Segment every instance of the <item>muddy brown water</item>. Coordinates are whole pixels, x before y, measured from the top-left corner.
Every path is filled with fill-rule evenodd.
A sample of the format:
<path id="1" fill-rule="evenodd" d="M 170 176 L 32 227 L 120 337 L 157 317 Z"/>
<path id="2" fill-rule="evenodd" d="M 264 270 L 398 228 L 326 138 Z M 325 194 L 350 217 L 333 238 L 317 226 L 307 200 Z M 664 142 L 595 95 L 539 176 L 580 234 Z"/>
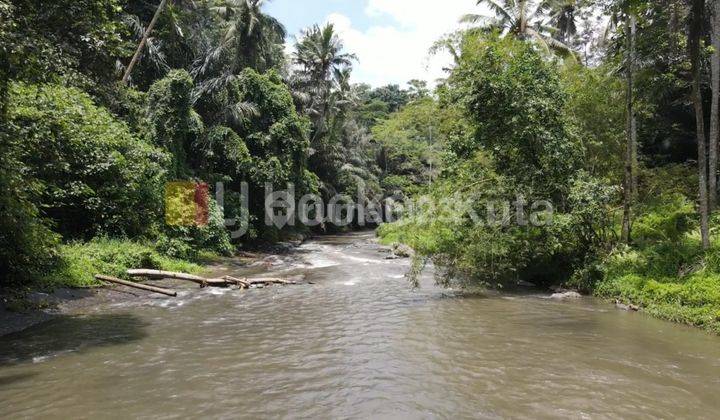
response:
<path id="1" fill-rule="evenodd" d="M 411 290 L 404 276 L 410 261 L 385 259 L 387 254 L 368 233 L 316 239 L 268 267 L 249 269 L 229 265 L 221 271 L 241 276 L 252 270 L 279 276 L 305 275 L 313 284 L 242 291 L 211 289 L 186 289 L 176 299 L 151 296 L 97 307 L 84 316 L 64 317 L 0 339 L 0 418 L 450 418 L 619 418 L 720 418 L 720 339 L 697 330 L 622 311 L 592 299 L 564 303 L 550 300 L 540 293 L 471 295 L 436 288 L 428 275 L 420 290 Z"/>

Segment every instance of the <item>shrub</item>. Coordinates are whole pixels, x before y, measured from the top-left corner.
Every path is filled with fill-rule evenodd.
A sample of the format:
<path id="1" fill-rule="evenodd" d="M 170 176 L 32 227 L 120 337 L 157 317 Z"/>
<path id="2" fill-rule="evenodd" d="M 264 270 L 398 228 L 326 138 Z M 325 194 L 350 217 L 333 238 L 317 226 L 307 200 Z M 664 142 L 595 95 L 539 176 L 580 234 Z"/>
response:
<path id="1" fill-rule="evenodd" d="M 230 242 L 229 233 L 224 224 L 225 218 L 216 202 L 212 199 L 208 201 L 210 205 L 208 222 L 207 226 L 165 226 L 157 241 L 157 249 L 167 255 L 177 258 L 193 260 L 199 259 L 203 251 L 209 251 L 217 254 L 226 255 L 232 254 L 234 248 Z"/>
<path id="2" fill-rule="evenodd" d="M 133 268 L 141 268 L 196 273 L 201 270 L 200 266 L 184 261 L 165 256 L 150 246 L 127 240 L 102 238 L 98 238 L 86 243 L 75 242 L 60 246 L 59 264 L 50 274 L 44 277 L 43 282 L 47 287 L 82 287 L 96 285 L 95 274 L 102 274 L 127 279 L 126 270 Z"/>
<path id="3" fill-rule="evenodd" d="M 662 241 L 678 241 L 682 235 L 694 226 L 695 214 L 694 205 L 685 195 L 678 193 L 667 193 L 653 197 L 652 201 L 646 202 L 641 209 L 642 213 L 636 219 L 633 224 L 633 241 L 639 244 L 649 244 Z"/>
<path id="4" fill-rule="evenodd" d="M 16 143 L 10 141 L 4 129 L 0 127 L 0 166 L 0 238 L 0 288 L 7 286 L 20 286 L 33 280 L 48 270 L 54 262 L 55 248 L 59 239 L 48 227 L 48 222 L 40 217 L 38 198 L 42 184 L 33 179 L 22 177 L 24 167 L 17 159 L 17 150 Z"/>
<path id="5" fill-rule="evenodd" d="M 594 291 L 597 296 L 640 305 L 646 312 L 664 319 L 696 326 L 720 333 L 720 249 L 717 234 L 713 234 L 713 246 L 707 251 L 703 251 L 697 228 L 697 223 L 692 204 L 686 197 L 676 192 L 673 188 L 657 190 L 654 197 L 647 199 L 640 208 L 643 212 L 637 216 L 634 226 L 635 243 L 633 247 L 621 246 L 599 260 L 598 266 L 603 274 Z"/>
<path id="6" fill-rule="evenodd" d="M 16 83 L 11 85 L 9 113 L 10 131 L 20 151 L 18 159 L 23 163 L 22 173 L 25 177 L 37 179 L 42 183 L 40 201 L 43 214 L 53 220 L 58 231 L 69 238 L 90 237 L 97 233 L 139 235 L 160 218 L 162 185 L 165 177 L 166 154 L 130 134 L 126 124 L 119 121 L 104 109 L 95 106 L 88 95 L 76 89 L 53 85 L 31 85 Z"/>
<path id="7" fill-rule="evenodd" d="M 188 164 L 193 145 L 199 141 L 204 131 L 203 123 L 200 117 L 192 108 L 192 97 L 193 81 L 190 75 L 184 70 L 173 70 L 164 78 L 154 83 L 150 89 L 148 97 L 148 116 L 151 126 L 151 136 L 155 144 L 169 151 L 172 157 L 172 168 L 171 175 L 178 179 L 183 179 L 193 175 L 191 169 Z"/>

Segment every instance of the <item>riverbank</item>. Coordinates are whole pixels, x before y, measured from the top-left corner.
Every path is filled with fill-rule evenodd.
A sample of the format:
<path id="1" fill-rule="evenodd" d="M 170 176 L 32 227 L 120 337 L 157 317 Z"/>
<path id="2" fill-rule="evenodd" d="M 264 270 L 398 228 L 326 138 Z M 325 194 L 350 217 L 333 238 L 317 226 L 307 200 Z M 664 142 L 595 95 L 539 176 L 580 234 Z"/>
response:
<path id="1" fill-rule="evenodd" d="M 126 273 L 128 269 L 143 268 L 199 274 L 217 273 L 227 267 L 243 267 L 255 272 L 261 272 L 277 264 L 282 255 L 286 255 L 309 239 L 310 235 L 296 235 L 287 241 L 261 245 L 239 252 L 234 257 L 224 257 L 206 252 L 202 258 L 192 262 L 163 255 L 150 246 L 131 241 L 103 239 L 82 243 L 63 245 L 60 249 L 62 264 L 56 271 L 26 288 L 0 291 L 0 337 L 29 328 L 61 316 L 80 315 L 101 305 L 120 305 L 148 294 L 131 288 L 101 284 L 93 276 L 100 273 L 131 280 Z M 192 290 L 191 286 L 174 280 L 144 281 L 152 286 L 184 290 Z"/>
<path id="2" fill-rule="evenodd" d="M 238 412 L 249 418 L 369 418 L 422 417 L 434 412 L 438 417 L 637 417 L 639 406 L 646 417 L 706 418 L 720 409 L 714 390 L 720 377 L 720 339 L 693 329 L 616 308 L 592 297 L 559 301 L 537 291 L 472 293 L 435 286 L 432 265 L 420 276 L 421 289 L 411 289 L 405 276 L 412 264 L 409 258 L 389 259 L 390 253 L 370 232 L 318 237 L 287 253 L 251 264 L 220 263 L 212 275 L 286 277 L 304 276 L 304 286 L 240 290 L 198 287 L 181 283 L 177 299 L 140 293 L 138 297 L 80 310 L 80 316 L 63 316 L 0 340 L 0 402 L 0 418 L 154 417 L 237 417 Z"/>
<path id="3" fill-rule="evenodd" d="M 121 239 L 97 238 L 87 242 L 77 242 L 59 245 L 52 270 L 29 284 L 0 291 L 0 336 L 23 330 L 37 324 L 48 321 L 58 316 L 80 313 L 85 309 L 109 302 L 121 302 L 138 296 L 131 291 L 120 288 L 108 288 L 94 278 L 97 273 L 128 279 L 126 272 L 129 268 L 144 268 L 193 273 L 202 273 L 205 269 L 201 261 L 212 262 L 220 257 L 209 253 L 204 253 L 194 261 L 171 257 L 161 252 L 150 244 Z"/>
<path id="4" fill-rule="evenodd" d="M 283 255 L 292 259 L 298 257 L 293 252 L 309 238 L 305 236 L 297 236 L 291 240 L 240 252 L 232 258 L 215 256 L 206 259 L 203 265 L 159 255 L 149 247 L 124 241 L 106 240 L 71 246 L 74 261 L 67 273 L 72 273 L 65 279 L 41 283 L 33 290 L 0 294 L 0 336 L 19 331 L 62 315 L 76 315 L 98 306 L 108 304 L 119 304 L 136 299 L 144 293 L 123 287 L 107 287 L 96 282 L 92 273 L 105 273 L 126 279 L 126 269 L 141 267 L 172 271 L 182 271 L 200 274 L 212 273 L 225 275 L 236 269 L 242 269 L 251 274 L 260 274 L 283 264 Z M 690 273 L 684 281 L 658 281 L 643 274 L 652 269 L 646 255 L 639 255 L 637 251 L 628 250 L 611 255 L 604 263 L 605 278 L 596 285 L 592 294 L 621 309 L 633 308 L 655 317 L 704 329 L 720 335 L 720 278 L 709 271 L 707 263 L 703 265 L 703 270 Z M 414 252 L 408 247 L 385 241 L 382 247 L 388 260 L 410 257 Z M 188 286 L 177 282 L 164 280 L 147 283 L 155 286 L 174 288 Z"/>
<path id="5" fill-rule="evenodd" d="M 85 311 L 103 304 L 122 303 L 136 298 L 140 295 L 128 289 L 111 287 L 97 286 L 82 288 L 60 288 L 50 291 L 28 291 L 22 294 L 14 293 L 7 293 L 0 294 L 0 337 L 24 330 L 38 324 L 44 323 L 61 316 L 68 316 L 81 314 Z"/>
<path id="6" fill-rule="evenodd" d="M 381 227 L 378 231 L 384 243 L 402 242 L 410 246 L 427 258 L 433 258 L 473 284 L 480 283 L 486 279 L 505 285 L 514 283 L 519 279 L 532 282 L 545 287 L 559 285 L 599 297 L 612 304 L 618 302 L 620 307 L 635 307 L 646 314 L 665 320 L 700 328 L 711 333 L 720 335 L 720 231 L 716 228 L 720 223 L 717 212 L 711 220 L 712 232 L 710 249 L 703 249 L 692 200 L 681 194 L 667 194 L 651 203 L 647 201 L 638 211 L 633 224 L 633 239 L 631 245 L 616 243 L 612 239 L 585 253 L 583 259 L 572 260 L 573 253 L 567 251 L 578 247 L 567 238 L 565 266 L 550 263 L 545 259 L 516 258 L 532 246 L 517 233 L 514 239 L 503 242 L 501 235 L 476 238 L 483 231 L 474 226 L 463 224 L 449 227 L 435 218 L 408 218 Z M 620 226 L 609 224 L 604 232 L 620 232 Z M 612 220 L 621 220 L 619 212 Z"/>
<path id="7" fill-rule="evenodd" d="M 639 307 L 645 313 L 665 320 L 692 326 L 720 335 L 720 276 L 713 265 L 712 259 L 714 251 L 710 251 L 705 257 L 691 259 L 685 264 L 686 272 L 682 273 L 682 265 L 678 270 L 680 274 L 663 276 L 661 271 L 668 271 L 668 267 L 662 267 L 656 259 L 648 258 L 648 251 L 626 250 L 617 252 L 609 257 L 604 264 L 604 276 L 593 289 L 593 294 L 605 299 Z M 667 251 L 662 257 L 666 259 L 672 258 Z"/>

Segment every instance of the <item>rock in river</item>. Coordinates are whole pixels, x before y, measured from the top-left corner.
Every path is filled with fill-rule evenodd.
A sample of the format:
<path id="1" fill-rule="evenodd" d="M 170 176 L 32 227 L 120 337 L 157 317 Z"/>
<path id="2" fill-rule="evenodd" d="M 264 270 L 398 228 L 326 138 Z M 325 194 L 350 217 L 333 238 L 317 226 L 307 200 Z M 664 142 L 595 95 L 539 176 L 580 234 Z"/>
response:
<path id="1" fill-rule="evenodd" d="M 582 294 L 581 296 L 578 292 L 572 291 L 568 291 L 566 292 L 560 293 L 556 293 L 550 296 L 551 299 L 562 300 L 567 300 L 578 299 L 582 298 Z"/>
<path id="2" fill-rule="evenodd" d="M 413 256 L 415 252 L 412 248 L 406 245 L 402 244 L 394 244 L 393 247 L 393 254 L 401 258 L 408 258 Z"/>

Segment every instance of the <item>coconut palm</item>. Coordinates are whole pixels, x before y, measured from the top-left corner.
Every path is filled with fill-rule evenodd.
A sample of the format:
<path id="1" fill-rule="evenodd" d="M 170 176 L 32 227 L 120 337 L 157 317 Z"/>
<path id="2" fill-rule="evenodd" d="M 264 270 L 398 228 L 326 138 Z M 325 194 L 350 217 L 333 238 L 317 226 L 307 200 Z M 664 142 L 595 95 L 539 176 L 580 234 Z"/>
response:
<path id="1" fill-rule="evenodd" d="M 574 36 L 577 32 L 577 24 L 576 20 L 578 10 L 583 0 L 545 0 L 542 7 L 546 10 L 549 18 L 549 22 L 556 30 L 555 38 L 565 43 L 567 36 Z"/>
<path id="2" fill-rule="evenodd" d="M 278 20 L 271 16 L 263 13 L 262 8 L 267 0 L 221 0 L 210 9 L 217 13 L 227 24 L 223 41 L 219 48 L 228 52 L 232 73 L 236 74 L 246 67 L 251 67 L 261 72 L 274 67 L 282 60 L 282 47 L 286 34 L 285 28 Z M 216 56 L 220 55 L 220 51 L 213 51 Z"/>
<path id="3" fill-rule="evenodd" d="M 296 103 L 300 98 L 301 110 L 311 118 L 312 126 L 310 167 L 318 173 L 326 174 L 330 179 L 337 179 L 345 162 L 345 149 L 342 142 L 349 137 L 345 131 L 347 120 L 347 111 L 353 100 L 353 93 L 350 83 L 350 77 L 354 55 L 343 52 L 344 47 L 332 24 L 321 26 L 315 25 L 303 31 L 296 44 L 296 50 L 292 57 L 297 69 L 291 82 L 295 91 Z"/>
<path id="4" fill-rule="evenodd" d="M 147 62 L 146 70 L 152 70 L 151 79 L 164 76 L 170 68 L 181 68 L 193 61 L 192 47 L 190 39 L 186 35 L 191 29 L 183 15 L 197 12 L 199 7 L 191 2 L 176 0 L 175 2 L 161 1 L 155 11 L 152 19 L 145 28 L 140 15 L 136 12 L 142 12 L 143 8 L 141 7 L 123 16 L 124 23 L 131 31 L 138 42 L 138 46 L 134 56 L 127 67 L 121 62 L 116 63 L 117 70 L 123 73 L 123 83 L 131 82 L 133 68 L 142 60 Z M 157 24 L 160 31 L 154 29 Z"/>
<path id="5" fill-rule="evenodd" d="M 332 24 L 328 24 L 323 27 L 315 25 L 307 29 L 302 33 L 301 38 L 296 45 L 296 51 L 294 55 L 294 60 L 296 64 L 300 66 L 303 71 L 309 75 L 311 80 L 318 83 L 322 81 L 326 83 L 330 82 L 335 71 L 352 65 L 352 61 L 357 58 L 351 54 L 342 53 L 343 45 Z"/>
<path id="6" fill-rule="evenodd" d="M 283 47 L 286 31 L 282 24 L 276 19 L 262 12 L 266 0 L 219 0 L 210 7 L 211 12 L 217 14 L 225 24 L 221 29 L 222 33 L 220 45 L 212 45 L 212 39 L 205 39 L 199 47 L 202 51 L 193 65 L 192 74 L 197 84 L 193 92 L 194 102 L 204 97 L 221 97 L 225 102 L 219 105 L 220 111 L 212 118 L 220 118 L 226 125 L 257 114 L 254 104 L 231 100 L 227 93 L 228 87 L 236 81 L 244 68 L 252 68 L 260 72 L 280 66 L 284 60 Z"/>
<path id="7" fill-rule="evenodd" d="M 552 36 L 559 31 L 546 23 L 549 4 L 557 2 L 562 0 L 552 0 L 540 2 L 532 0 L 478 0 L 476 4 L 488 6 L 495 16 L 491 18 L 476 14 L 469 14 L 462 17 L 461 23 L 481 24 L 483 28 L 496 29 L 506 34 L 522 40 L 532 41 L 548 52 L 552 51 L 564 56 L 573 55 L 572 49 L 562 41 Z"/>
<path id="8" fill-rule="evenodd" d="M 299 68 L 295 81 L 296 88 L 306 93 L 310 100 L 305 109 L 306 113 L 311 116 L 315 127 L 315 138 L 323 132 L 332 106 L 332 93 L 337 84 L 342 82 L 335 76 L 348 76 L 348 71 L 356 57 L 351 54 L 343 53 L 343 45 L 332 24 L 328 24 L 323 27 L 316 25 L 304 30 L 296 46 L 296 51 L 293 56 L 294 62 Z"/>

